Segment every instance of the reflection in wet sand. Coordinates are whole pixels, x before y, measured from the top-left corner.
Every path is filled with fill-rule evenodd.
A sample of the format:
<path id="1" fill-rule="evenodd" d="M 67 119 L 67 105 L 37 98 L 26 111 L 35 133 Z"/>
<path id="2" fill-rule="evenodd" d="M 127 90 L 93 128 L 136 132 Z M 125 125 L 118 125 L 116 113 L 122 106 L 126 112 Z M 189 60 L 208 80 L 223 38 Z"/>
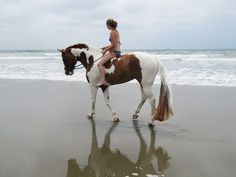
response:
<path id="1" fill-rule="evenodd" d="M 102 147 L 98 147 L 98 142 L 96 132 L 96 126 L 95 122 L 91 119 L 92 131 L 92 139 L 91 150 L 90 154 L 88 158 L 88 163 L 85 167 L 81 168 L 75 159 L 68 160 L 68 166 L 67 177 L 112 177 L 116 176 L 120 177 L 131 176 L 164 176 L 163 173 L 169 166 L 169 162 L 170 158 L 167 152 L 161 147 L 155 148 L 156 133 L 154 129 L 150 129 L 150 143 L 149 149 L 145 142 L 138 125 L 138 121 L 133 121 L 133 125 L 140 142 L 140 148 L 137 162 L 131 161 L 127 156 L 123 154 L 118 150 L 110 150 L 110 138 L 111 134 L 119 123 L 113 123 L 109 130 L 105 135 L 104 141 Z M 159 168 L 154 168 L 153 161 L 156 157 L 158 167 Z M 158 171 L 154 170 L 158 169 Z"/>

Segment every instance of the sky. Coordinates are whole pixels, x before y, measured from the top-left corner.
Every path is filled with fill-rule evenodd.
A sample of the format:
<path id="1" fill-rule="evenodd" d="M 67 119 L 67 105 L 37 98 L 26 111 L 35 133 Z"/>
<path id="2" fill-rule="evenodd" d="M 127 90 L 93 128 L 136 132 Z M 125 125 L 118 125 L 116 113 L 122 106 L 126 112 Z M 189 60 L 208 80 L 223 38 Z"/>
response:
<path id="1" fill-rule="evenodd" d="M 236 49 L 236 0 L 83 0 L 5 0 L 7 1 L 0 0 L 0 50 L 6 50 L 51 49 L 64 48 L 70 45 L 78 43 L 84 43 L 98 47 L 102 47 L 109 44 L 109 31 L 106 27 L 105 21 L 109 18 L 114 18 L 118 23 L 118 31 L 119 31 L 123 49 L 229 49 Z"/>

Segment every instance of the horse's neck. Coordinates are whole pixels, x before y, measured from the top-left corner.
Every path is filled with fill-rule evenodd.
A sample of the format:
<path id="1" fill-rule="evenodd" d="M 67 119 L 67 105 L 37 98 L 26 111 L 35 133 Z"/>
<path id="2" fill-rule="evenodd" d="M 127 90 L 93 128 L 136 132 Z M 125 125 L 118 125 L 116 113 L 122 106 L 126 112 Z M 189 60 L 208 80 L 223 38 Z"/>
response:
<path id="1" fill-rule="evenodd" d="M 91 72 L 95 74 L 91 74 L 94 75 L 96 78 L 96 74 L 94 73 L 97 73 L 98 69 L 97 67 L 93 67 L 98 64 L 94 64 L 99 61 L 99 59 L 103 56 L 102 51 L 101 49 L 92 47 L 89 47 L 89 51 L 88 49 L 87 53 L 88 51 L 87 55 L 88 55 L 87 58 L 88 67 L 86 67 L 86 73 L 86 77 L 90 77 L 87 75 L 92 69 L 93 71 Z M 92 58 L 89 58 L 88 56 L 90 56 L 91 57 L 92 55 Z M 92 59 L 92 62 L 91 60 Z"/>

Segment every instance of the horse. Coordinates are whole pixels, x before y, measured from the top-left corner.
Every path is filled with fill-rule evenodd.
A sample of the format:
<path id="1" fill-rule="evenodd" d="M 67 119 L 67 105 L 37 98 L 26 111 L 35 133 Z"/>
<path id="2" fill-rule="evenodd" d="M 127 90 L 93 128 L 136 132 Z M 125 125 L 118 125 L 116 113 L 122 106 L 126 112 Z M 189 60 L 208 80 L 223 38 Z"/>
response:
<path id="1" fill-rule="evenodd" d="M 140 85 L 141 95 L 141 100 L 133 115 L 133 119 L 137 119 L 140 111 L 143 105 L 148 98 L 151 106 L 151 121 L 148 126 L 155 126 L 154 121 L 156 120 L 163 121 L 168 119 L 173 114 L 172 107 L 172 98 L 169 86 L 167 80 L 164 67 L 160 61 L 157 56 L 153 55 L 143 52 L 135 52 L 123 55 L 118 58 L 114 58 L 109 61 L 104 65 L 105 69 L 105 78 L 109 85 L 96 86 L 100 78 L 100 74 L 99 69 L 97 65 L 99 60 L 102 56 L 102 50 L 98 48 L 89 46 L 84 43 L 79 43 L 74 45 L 70 46 L 65 49 L 58 49 L 61 53 L 62 58 L 64 65 L 65 75 L 73 75 L 76 68 L 77 62 L 80 62 L 82 66 L 86 69 L 86 77 L 89 84 L 92 100 L 92 111 L 88 114 L 88 118 L 92 118 L 95 114 L 95 109 L 96 97 L 98 88 L 101 88 L 103 93 L 106 104 L 112 114 L 113 121 L 118 123 L 119 119 L 116 112 L 111 105 L 109 99 L 109 86 L 125 83 L 134 79 L 136 79 Z M 158 73 L 160 76 L 161 82 L 159 99 L 157 108 L 155 98 L 152 92 L 152 86 L 154 82 L 155 78 Z"/>

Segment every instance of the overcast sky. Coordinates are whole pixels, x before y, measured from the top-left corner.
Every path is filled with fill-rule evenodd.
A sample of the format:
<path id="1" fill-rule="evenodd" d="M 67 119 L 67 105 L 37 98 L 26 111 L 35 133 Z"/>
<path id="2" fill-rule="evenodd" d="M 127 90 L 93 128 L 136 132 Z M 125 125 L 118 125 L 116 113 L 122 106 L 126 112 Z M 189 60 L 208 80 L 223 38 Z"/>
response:
<path id="1" fill-rule="evenodd" d="M 107 18 L 113 18 L 118 21 L 118 30 L 120 31 L 122 46 L 123 49 L 160 49 L 173 48 L 178 49 L 193 48 L 202 49 L 206 48 L 210 49 L 215 48 L 236 48 L 236 0 L 82 0 L 7 0 L 5 1 L 1 0 L 0 5 L 0 49 L 51 49 L 62 48 L 75 43 L 82 42 L 95 46 L 101 46 L 109 44 L 109 32 L 106 27 L 105 22 Z"/>

